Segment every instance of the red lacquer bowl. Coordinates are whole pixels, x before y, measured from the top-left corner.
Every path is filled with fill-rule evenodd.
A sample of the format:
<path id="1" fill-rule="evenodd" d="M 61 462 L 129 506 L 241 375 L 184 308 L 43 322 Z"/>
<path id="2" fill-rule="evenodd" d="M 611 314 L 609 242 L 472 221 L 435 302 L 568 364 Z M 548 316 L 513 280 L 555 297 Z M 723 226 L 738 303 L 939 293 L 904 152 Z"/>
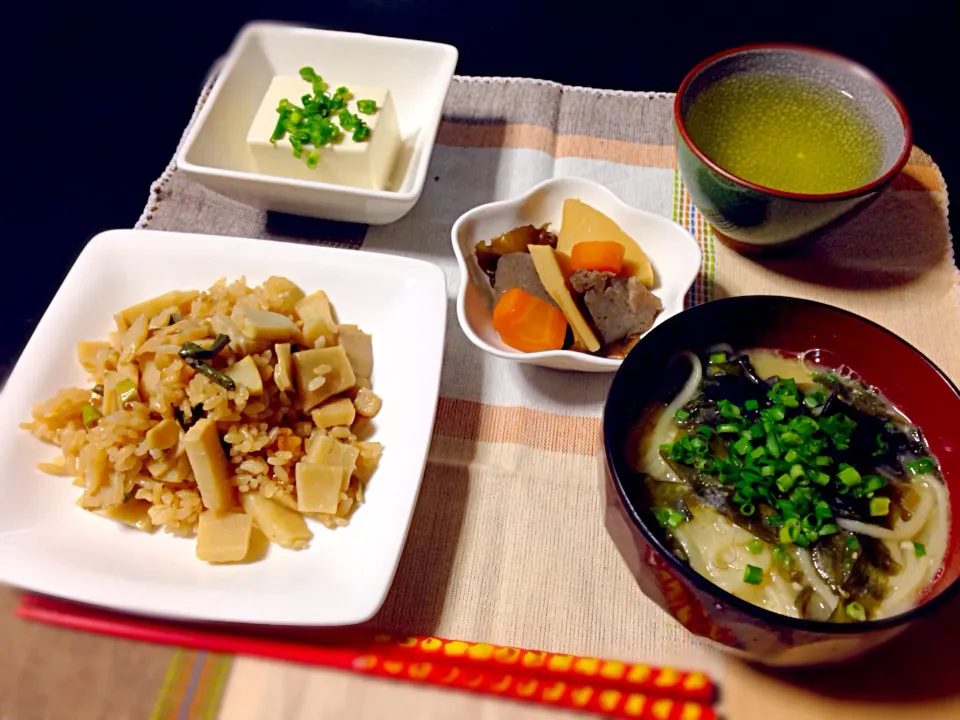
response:
<path id="1" fill-rule="evenodd" d="M 921 428 L 948 484 L 953 526 L 960 520 L 960 391 L 928 358 L 893 333 L 855 314 L 816 302 L 779 296 L 744 296 L 711 302 L 685 311 L 650 331 L 629 354 L 615 376 L 604 410 L 601 459 L 605 525 L 643 592 L 692 632 L 720 643 L 721 648 L 767 664 L 796 666 L 835 662 L 857 656 L 891 639 L 916 620 L 938 609 L 960 592 L 960 534 L 951 531 L 943 571 L 915 608 L 894 617 L 859 623 L 839 624 L 790 618 L 753 605 L 727 593 L 688 567 L 665 547 L 660 528 L 644 503 L 641 479 L 624 457 L 629 432 L 645 406 L 662 401 L 675 380 L 666 376 L 670 359 L 681 349 L 702 354 L 715 344 L 726 343 L 737 349 L 766 348 L 794 352 L 819 349 L 832 365 L 847 364 L 867 383 L 881 390 L 910 420 Z"/>

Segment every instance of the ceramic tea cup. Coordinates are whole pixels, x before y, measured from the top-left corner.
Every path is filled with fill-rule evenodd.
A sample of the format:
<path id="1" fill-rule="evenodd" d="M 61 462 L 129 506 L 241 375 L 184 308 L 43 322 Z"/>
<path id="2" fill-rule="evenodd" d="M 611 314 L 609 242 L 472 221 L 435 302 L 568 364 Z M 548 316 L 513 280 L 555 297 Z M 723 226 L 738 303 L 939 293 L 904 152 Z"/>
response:
<path id="1" fill-rule="evenodd" d="M 736 48 L 710 57 L 690 71 L 677 92 L 674 109 L 679 170 L 693 201 L 723 241 L 743 252 L 762 251 L 804 238 L 870 202 L 904 168 L 912 148 L 912 130 L 905 109 L 893 92 L 866 68 L 842 56 L 814 48 L 783 44 L 767 44 Z M 689 126 L 690 109 L 703 94 L 718 83 L 737 77 L 741 89 L 726 102 L 751 103 L 749 79 L 759 76 L 785 78 L 782 100 L 776 97 L 775 112 L 797 99 L 797 79 L 828 94 L 836 91 L 838 116 L 844 107 L 862 120 L 876 154 L 875 169 L 852 186 L 825 192 L 803 192 L 762 185 L 729 171 L 703 150 L 704 134 Z M 725 142 L 723 134 L 712 142 Z"/>

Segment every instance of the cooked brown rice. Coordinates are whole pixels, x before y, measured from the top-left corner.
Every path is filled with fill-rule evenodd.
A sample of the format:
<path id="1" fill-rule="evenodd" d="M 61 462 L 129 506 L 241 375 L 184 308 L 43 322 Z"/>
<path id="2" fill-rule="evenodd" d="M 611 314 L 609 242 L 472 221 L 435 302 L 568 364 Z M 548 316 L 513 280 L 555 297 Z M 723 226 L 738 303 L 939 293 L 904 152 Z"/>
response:
<path id="1" fill-rule="evenodd" d="M 364 487 L 380 461 L 381 444 L 369 441 L 371 338 L 355 326 L 341 325 L 322 290 L 308 296 L 290 280 L 272 276 L 260 287 L 249 288 L 244 279 L 229 283 L 223 278 L 205 292 L 170 292 L 116 314 L 116 329 L 105 342 L 78 342 L 78 359 L 89 374 L 90 388 L 66 388 L 32 408 L 33 421 L 21 425 L 36 437 L 60 446 L 61 456 L 37 466 L 45 472 L 73 477 L 83 491 L 78 506 L 150 532 L 160 528 L 179 536 L 198 536 L 197 555 L 213 563 L 246 559 L 252 527 L 257 527 L 272 541 L 293 549 L 304 547 L 312 536 L 302 517 L 309 516 L 328 528 L 344 526 L 364 499 Z M 214 354 L 210 346 L 220 334 L 226 346 Z"/>

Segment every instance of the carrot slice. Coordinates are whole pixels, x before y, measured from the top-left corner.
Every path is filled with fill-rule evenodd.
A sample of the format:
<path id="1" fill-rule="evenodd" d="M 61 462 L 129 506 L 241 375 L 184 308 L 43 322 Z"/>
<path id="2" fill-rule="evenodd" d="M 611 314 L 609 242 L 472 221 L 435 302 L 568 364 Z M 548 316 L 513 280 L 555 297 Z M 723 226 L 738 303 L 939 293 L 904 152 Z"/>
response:
<path id="1" fill-rule="evenodd" d="M 512 288 L 504 293 L 494 308 L 493 317 L 493 326 L 507 345 L 524 352 L 533 352 L 562 349 L 566 335 L 567 322 L 563 313 L 553 305 L 520 288 Z"/>
<path id="2" fill-rule="evenodd" d="M 614 273 L 618 274 L 622 271 L 625 249 L 622 244 L 612 241 L 588 241 L 575 244 L 571 250 L 570 263 L 571 270 L 575 271 L 580 269 Z"/>

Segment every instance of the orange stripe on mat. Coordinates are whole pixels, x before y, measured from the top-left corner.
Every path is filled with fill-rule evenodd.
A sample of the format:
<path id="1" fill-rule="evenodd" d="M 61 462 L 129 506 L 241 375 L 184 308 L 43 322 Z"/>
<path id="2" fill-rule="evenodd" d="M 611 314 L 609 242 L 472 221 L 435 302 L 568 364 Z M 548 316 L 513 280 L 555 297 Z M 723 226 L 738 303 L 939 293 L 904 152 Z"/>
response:
<path id="1" fill-rule="evenodd" d="M 520 407 L 495 406 L 472 401 L 440 397 L 438 408 L 435 435 L 485 442 L 513 443 L 544 450 L 575 454 L 592 455 L 597 452 L 601 418 L 568 416 Z"/>
<path id="2" fill-rule="evenodd" d="M 437 140 L 439 144 L 452 147 L 529 149 L 547 153 L 556 158 L 574 157 L 603 160 L 641 167 L 672 168 L 676 166 L 675 146 L 649 144 L 609 139 L 587 135 L 557 134 L 543 126 L 528 124 L 479 124 L 444 120 L 440 127 Z M 914 146 L 905 171 L 893 181 L 892 187 L 901 190 L 943 191 L 945 187 L 941 175 L 929 155 Z"/>

